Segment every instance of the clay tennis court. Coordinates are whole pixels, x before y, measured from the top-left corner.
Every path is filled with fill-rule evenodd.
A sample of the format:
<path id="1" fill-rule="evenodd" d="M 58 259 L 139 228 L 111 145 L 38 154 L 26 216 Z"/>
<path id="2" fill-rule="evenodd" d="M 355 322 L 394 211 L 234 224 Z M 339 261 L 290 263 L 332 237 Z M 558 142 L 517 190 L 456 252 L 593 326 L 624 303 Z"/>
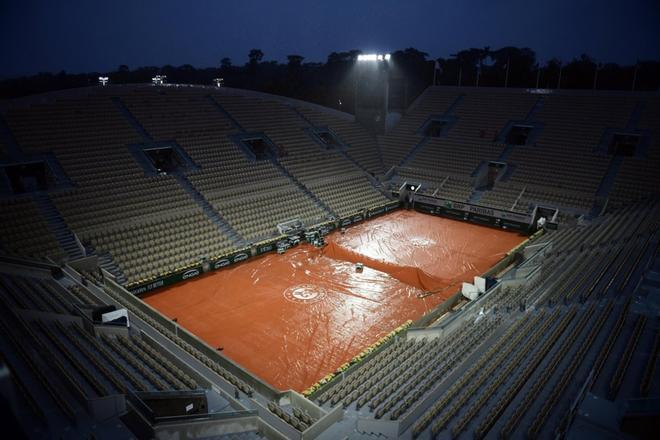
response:
<path id="1" fill-rule="evenodd" d="M 401 210 L 351 227 L 343 234 L 337 231 L 325 238 L 328 244 L 322 251 L 307 244 L 298 246 L 281 255 L 272 253 L 151 294 L 142 299 L 213 346 L 225 348 L 223 353 L 276 388 L 302 391 L 407 320 L 414 320 L 441 303 L 458 289 L 462 281 L 472 281 L 474 276 L 484 273 L 525 238 L 519 234 L 414 212 Z M 356 261 L 364 263 L 363 273 L 355 272 Z M 430 291 L 435 293 L 419 299 L 418 294 Z"/>

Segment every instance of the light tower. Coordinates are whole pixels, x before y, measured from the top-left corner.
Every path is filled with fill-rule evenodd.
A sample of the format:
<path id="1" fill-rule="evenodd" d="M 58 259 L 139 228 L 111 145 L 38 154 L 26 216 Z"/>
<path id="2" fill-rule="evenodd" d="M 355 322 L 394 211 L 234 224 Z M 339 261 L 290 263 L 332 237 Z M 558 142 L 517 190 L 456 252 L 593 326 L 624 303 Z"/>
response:
<path id="1" fill-rule="evenodd" d="M 384 133 L 388 125 L 387 121 L 389 108 L 391 54 L 385 54 L 371 53 L 358 55 L 356 66 L 355 95 L 355 114 L 356 120 L 375 133 Z"/>

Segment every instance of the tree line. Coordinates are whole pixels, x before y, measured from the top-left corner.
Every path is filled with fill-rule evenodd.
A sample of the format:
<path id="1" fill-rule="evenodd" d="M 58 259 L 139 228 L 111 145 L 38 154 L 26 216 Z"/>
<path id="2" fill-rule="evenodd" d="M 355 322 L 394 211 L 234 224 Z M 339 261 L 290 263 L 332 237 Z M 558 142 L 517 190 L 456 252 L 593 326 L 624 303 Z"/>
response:
<path id="1" fill-rule="evenodd" d="M 215 78 L 223 78 L 225 86 L 255 90 L 306 100 L 352 113 L 354 109 L 355 81 L 355 66 L 359 50 L 330 53 L 325 62 L 304 62 L 305 57 L 298 54 L 287 55 L 287 63 L 265 60 L 265 54 L 259 49 L 251 49 L 244 64 L 236 64 L 228 57 L 222 58 L 217 67 L 197 68 L 189 64 L 178 66 L 147 66 L 133 69 L 121 64 L 116 71 L 69 74 L 63 71 L 58 73 L 43 73 L 0 81 L 0 98 L 12 98 L 61 89 L 97 85 L 99 76 L 107 76 L 113 84 L 149 83 L 154 75 L 166 75 L 169 83 L 203 84 L 210 85 Z M 407 100 L 409 103 L 430 84 L 459 86 L 623 90 L 654 91 L 660 88 L 660 61 L 640 61 L 633 65 L 623 65 L 607 62 L 602 64 L 585 53 L 565 63 L 556 58 L 540 64 L 534 51 L 529 48 L 507 47 L 496 49 L 485 47 L 462 50 L 446 58 L 430 58 L 429 54 L 414 48 L 398 50 L 391 54 L 390 67 L 406 82 Z"/>

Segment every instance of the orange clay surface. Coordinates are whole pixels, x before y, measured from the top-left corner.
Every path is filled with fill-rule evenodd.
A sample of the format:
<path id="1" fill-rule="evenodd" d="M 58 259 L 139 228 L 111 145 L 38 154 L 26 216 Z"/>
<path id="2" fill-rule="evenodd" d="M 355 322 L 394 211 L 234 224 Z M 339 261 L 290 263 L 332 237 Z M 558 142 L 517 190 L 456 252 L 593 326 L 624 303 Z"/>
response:
<path id="1" fill-rule="evenodd" d="M 214 347 L 224 347 L 223 353 L 277 389 L 302 391 L 407 320 L 415 320 L 442 302 L 458 289 L 462 280 L 472 282 L 474 276 L 485 272 L 525 238 L 518 234 L 410 211 L 401 210 L 349 228 L 344 234 L 334 232 L 325 238 L 328 244 L 322 251 L 306 244 L 290 249 L 284 255 L 268 254 L 230 268 L 211 273 L 143 297 L 145 301 Z M 355 262 L 362 262 L 365 266 L 362 274 L 355 271 Z M 416 296 L 425 291 L 437 292 L 422 299 Z"/>

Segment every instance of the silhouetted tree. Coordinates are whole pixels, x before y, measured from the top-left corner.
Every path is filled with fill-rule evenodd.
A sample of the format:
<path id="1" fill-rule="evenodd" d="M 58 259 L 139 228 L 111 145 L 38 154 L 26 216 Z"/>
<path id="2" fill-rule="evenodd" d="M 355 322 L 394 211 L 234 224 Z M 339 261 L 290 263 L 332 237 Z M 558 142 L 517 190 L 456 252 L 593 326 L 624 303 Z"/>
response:
<path id="1" fill-rule="evenodd" d="M 232 62 L 230 58 L 228 57 L 223 57 L 220 62 L 220 66 L 223 71 L 228 71 L 232 66 Z"/>
<path id="2" fill-rule="evenodd" d="M 562 87 L 569 88 L 578 88 L 587 89 L 593 87 L 593 80 L 597 66 L 596 62 L 591 57 L 586 54 L 581 54 L 581 57 L 575 58 L 564 67 L 563 76 Z"/>
<path id="3" fill-rule="evenodd" d="M 248 60 L 249 60 L 248 64 L 253 67 L 255 67 L 260 63 L 263 58 L 264 54 L 260 49 L 251 49 L 248 55 Z"/>
<path id="4" fill-rule="evenodd" d="M 0 98 L 12 98 L 59 89 L 85 86 L 97 83 L 98 76 L 109 76 L 111 83 L 149 83 L 156 74 L 166 74 L 170 82 L 210 84 L 213 78 L 221 74 L 228 86 L 251 89 L 290 96 L 337 108 L 349 112 L 353 112 L 356 78 L 356 60 L 359 50 L 330 53 L 324 63 L 303 63 L 305 57 L 295 54 L 287 56 L 287 62 L 263 61 L 264 53 L 259 49 L 251 49 L 245 65 L 233 66 L 230 57 L 221 58 L 219 72 L 217 67 L 197 68 L 189 64 L 176 67 L 170 65 L 141 67 L 131 70 L 124 63 L 113 72 L 94 72 L 79 74 L 42 72 L 35 75 L 0 81 Z M 560 68 L 562 72 L 561 88 L 593 88 L 594 73 L 598 67 L 597 89 L 617 89 L 630 90 L 635 77 L 635 90 L 657 90 L 660 85 L 660 61 L 642 60 L 630 66 L 604 62 L 599 63 L 587 54 L 583 54 L 562 65 L 558 59 L 552 59 L 544 64 L 539 64 L 532 49 L 507 46 L 497 49 L 486 46 L 482 48 L 468 48 L 446 58 L 429 59 L 427 53 L 411 47 L 393 52 L 389 69 L 397 88 L 399 102 L 410 102 L 432 82 L 436 59 L 441 69 L 437 75 L 437 83 L 443 85 L 456 85 L 461 70 L 463 86 L 474 86 L 479 67 L 479 86 L 503 86 L 508 66 L 508 87 L 534 87 L 539 72 L 539 86 L 543 88 L 557 88 Z M 401 99 L 403 88 L 407 99 Z"/>
<path id="5" fill-rule="evenodd" d="M 485 85 L 500 86 L 504 86 L 507 68 L 509 72 L 508 84 L 519 86 L 531 86 L 535 76 L 536 53 L 531 49 L 507 46 L 491 52 L 490 56 L 494 59 L 495 63 L 490 70 L 493 74 Z"/>
<path id="6" fill-rule="evenodd" d="M 300 55 L 294 55 L 296 54 L 292 55 L 288 55 L 287 57 L 288 61 L 288 67 L 291 68 L 296 68 L 301 67 L 302 62 L 304 59 L 304 57 Z"/>

